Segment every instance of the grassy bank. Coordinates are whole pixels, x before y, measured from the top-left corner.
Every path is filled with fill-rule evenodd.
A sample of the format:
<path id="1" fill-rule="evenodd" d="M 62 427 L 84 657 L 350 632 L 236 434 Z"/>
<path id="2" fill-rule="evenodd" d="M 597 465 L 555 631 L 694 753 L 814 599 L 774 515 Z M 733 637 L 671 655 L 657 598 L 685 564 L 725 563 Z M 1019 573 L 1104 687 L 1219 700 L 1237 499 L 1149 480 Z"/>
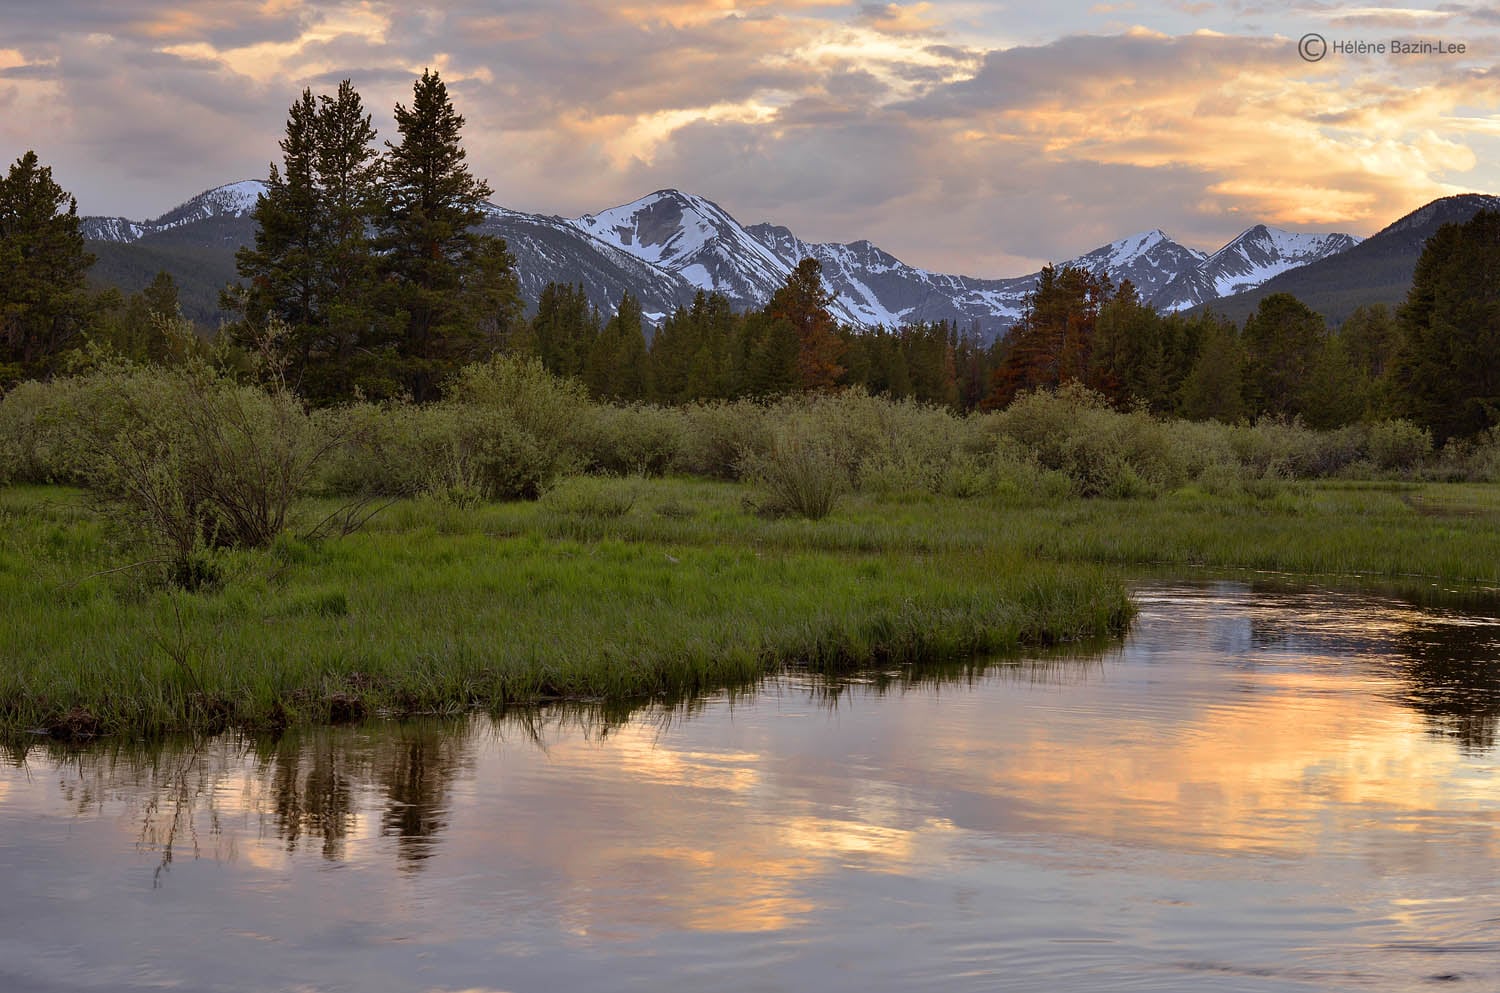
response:
<path id="1" fill-rule="evenodd" d="M 464 506 L 428 499 L 395 502 L 357 534 L 316 544 L 283 536 L 267 549 L 222 553 L 218 581 L 194 593 L 165 586 L 129 563 L 82 492 L 54 486 L 0 489 L 0 734 L 154 734 L 174 730 L 333 721 L 380 713 L 450 712 L 547 699 L 670 696 L 745 682 L 789 664 L 828 671 L 948 659 L 1119 634 L 1129 619 L 1124 576 L 1143 569 L 1265 570 L 1310 575 L 1500 585 L 1500 488 L 1484 485 L 1283 483 L 1213 492 L 1192 485 L 1152 500 L 850 496 L 822 521 L 764 517 L 749 509 L 755 490 L 740 483 L 575 477 L 537 501 Z M 312 500 L 301 509 L 310 520 L 331 508 Z"/>
<path id="2" fill-rule="evenodd" d="M 1039 563 L 1010 543 L 926 540 L 853 520 L 766 522 L 739 506 L 747 489 L 733 484 L 581 479 L 538 502 L 463 507 L 429 500 L 397 502 L 356 535 L 314 544 L 283 537 L 267 549 L 224 553 L 217 583 L 194 594 L 147 581 L 148 570 L 109 571 L 127 564 L 80 491 L 20 486 L 0 492 L 0 731 L 12 735 L 38 729 L 79 736 L 341 720 L 376 713 L 446 712 L 544 699 L 674 695 L 750 680 L 786 664 L 835 671 L 869 665 L 956 658 L 1119 633 L 1127 623 L 1130 607 L 1119 579 L 1096 567 Z"/>

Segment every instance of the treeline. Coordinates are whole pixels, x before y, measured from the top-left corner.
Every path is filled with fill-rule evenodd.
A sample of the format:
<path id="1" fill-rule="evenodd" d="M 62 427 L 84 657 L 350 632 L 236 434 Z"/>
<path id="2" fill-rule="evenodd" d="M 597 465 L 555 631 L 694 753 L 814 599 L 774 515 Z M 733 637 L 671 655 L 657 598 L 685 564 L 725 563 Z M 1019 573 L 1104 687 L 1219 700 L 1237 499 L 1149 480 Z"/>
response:
<path id="1" fill-rule="evenodd" d="M 994 370 L 983 406 L 1000 409 L 1028 391 L 1080 382 L 1119 406 L 1141 405 L 1158 414 L 1232 423 L 1268 418 L 1295 419 L 1317 430 L 1404 417 L 1432 433 L 1437 442 L 1474 437 L 1500 424 L 1500 227 L 1500 214 L 1482 211 L 1463 225 L 1445 225 L 1424 247 L 1407 300 L 1393 313 L 1382 305 L 1359 308 L 1336 330 L 1298 299 L 1286 293 L 1266 296 L 1242 328 L 1214 315 L 1162 315 L 1143 303 L 1128 281 L 1115 288 L 1108 280 L 1072 267 L 1044 268 L 1020 321 L 992 352 Z"/>
<path id="2" fill-rule="evenodd" d="M 699 291 L 691 305 L 677 308 L 651 334 L 635 297 L 626 293 L 608 320 L 590 305 L 584 286 L 550 284 L 543 289 L 535 317 L 503 346 L 508 354 L 539 359 L 549 372 L 582 381 L 596 399 L 680 404 L 703 400 L 769 397 L 858 386 L 871 393 L 969 410 L 977 405 L 986 387 L 992 357 L 975 332 L 965 333 L 949 322 L 919 323 L 895 329 L 859 330 L 837 324 L 828 309 L 832 299 L 823 285 L 818 261 L 806 258 L 763 309 L 737 313 L 723 295 Z"/>
<path id="3" fill-rule="evenodd" d="M 256 241 L 236 254 L 240 284 L 226 289 L 222 303 L 235 316 L 210 347 L 179 314 L 175 286 L 165 273 L 139 295 L 89 294 L 82 281 L 89 266 L 74 203 L 29 151 L 0 184 L 0 386 L 75 370 L 108 356 L 166 365 L 209 356 L 221 370 L 286 387 L 312 406 L 403 398 L 422 403 L 442 398 L 463 366 L 498 355 L 537 359 L 548 372 L 580 381 L 596 400 L 671 404 L 829 392 L 850 387 L 963 411 L 1002 409 L 1029 392 L 1080 383 L 1118 409 L 1229 423 L 1293 419 L 1318 430 L 1404 417 L 1439 441 L 1479 436 L 1500 421 L 1500 215 L 1484 211 L 1464 225 L 1446 225 L 1426 244 L 1407 301 L 1393 312 L 1382 306 L 1360 308 L 1336 330 L 1293 296 L 1269 295 L 1242 328 L 1213 314 L 1159 315 L 1131 287 L 1070 266 L 1044 268 L 1015 328 L 985 345 L 976 331 L 938 321 L 870 331 L 838 325 L 817 260 L 804 259 L 762 309 L 736 313 L 722 295 L 700 293 L 691 305 L 648 319 L 629 292 L 606 317 L 590 304 L 583 286 L 547 285 L 531 318 L 525 317 L 512 258 L 503 239 L 477 232 L 490 188 L 468 172 L 458 116 L 437 73 L 427 71 L 414 83 L 412 107 L 394 107 L 399 139 L 377 152 L 371 118 L 347 79 L 330 96 L 304 91 L 289 111 L 281 155 L 254 210 Z"/>

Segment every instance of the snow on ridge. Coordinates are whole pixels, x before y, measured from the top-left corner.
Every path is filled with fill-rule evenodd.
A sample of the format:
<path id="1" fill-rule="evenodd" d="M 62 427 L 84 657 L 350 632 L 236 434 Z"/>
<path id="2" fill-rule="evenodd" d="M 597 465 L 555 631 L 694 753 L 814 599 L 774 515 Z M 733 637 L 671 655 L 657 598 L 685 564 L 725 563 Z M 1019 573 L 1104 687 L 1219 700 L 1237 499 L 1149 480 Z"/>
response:
<path id="1" fill-rule="evenodd" d="M 222 208 L 237 215 L 245 214 L 253 209 L 259 197 L 267 191 L 267 184 L 260 180 L 244 180 L 219 187 L 209 192 Z"/>

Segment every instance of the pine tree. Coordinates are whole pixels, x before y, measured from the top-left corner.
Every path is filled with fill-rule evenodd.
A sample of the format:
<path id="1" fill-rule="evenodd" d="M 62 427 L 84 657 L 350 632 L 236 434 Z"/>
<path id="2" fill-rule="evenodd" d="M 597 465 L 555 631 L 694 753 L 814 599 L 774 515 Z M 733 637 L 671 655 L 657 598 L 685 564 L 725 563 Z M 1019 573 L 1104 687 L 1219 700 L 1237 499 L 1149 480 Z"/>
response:
<path id="1" fill-rule="evenodd" d="M 1211 321 L 1205 327 L 1196 361 L 1182 383 L 1178 409 L 1182 416 L 1192 420 L 1217 420 L 1227 423 L 1236 422 L 1244 416 L 1244 359 L 1237 331 L 1232 324 Z"/>
<path id="2" fill-rule="evenodd" d="M 1402 339 L 1390 374 L 1400 412 L 1431 431 L 1439 444 L 1453 437 L 1468 437 L 1500 424 L 1500 212 L 1481 211 L 1463 225 L 1445 224 L 1427 241 L 1416 268 L 1408 297 L 1397 313 Z"/>
<path id="3" fill-rule="evenodd" d="M 584 370 L 585 383 L 596 397 L 629 401 L 644 399 L 650 391 L 646 345 L 639 300 L 627 291 L 623 295 L 617 311 L 609 320 L 591 348 Z"/>
<path id="4" fill-rule="evenodd" d="M 1054 267 L 1045 265 L 1032 292 L 1027 297 L 1023 317 L 1000 344 L 992 387 L 983 405 L 993 408 L 1004 407 L 1022 392 L 1038 388 L 1053 388 L 1069 381 L 1085 381 L 1089 370 L 1094 334 L 1101 307 L 1111 298 L 1112 287 L 1108 280 L 1073 266 Z"/>
<path id="5" fill-rule="evenodd" d="M 238 275 L 249 284 L 224 298 L 224 305 L 244 316 L 232 334 L 243 344 L 259 339 L 273 320 L 285 326 L 287 333 L 278 345 L 295 381 L 305 369 L 320 330 L 317 265 L 322 211 L 316 183 L 317 104 L 310 89 L 305 89 L 289 110 L 285 135 L 279 143 L 283 153 L 282 169 L 272 162 L 266 188 L 250 214 L 257 224 L 253 244 L 240 248 L 235 255 Z"/>
<path id="6" fill-rule="evenodd" d="M 687 307 L 679 305 L 663 322 L 652 337 L 649 350 L 649 359 L 652 371 L 653 399 L 667 403 L 680 403 L 688 398 L 688 368 L 699 347 L 698 337 L 700 329 Z M 704 295 L 701 289 L 696 296 L 695 304 L 701 303 Z"/>
<path id="7" fill-rule="evenodd" d="M 768 315 L 765 311 L 751 311 L 741 321 L 735 338 L 730 393 L 737 397 L 765 397 L 789 394 L 800 388 L 799 361 L 801 346 L 796 330 L 789 320 Z"/>
<path id="8" fill-rule="evenodd" d="M 401 141 L 387 144 L 384 208 L 379 218 L 379 245 L 388 306 L 399 316 L 400 334 L 396 343 L 400 376 L 414 398 L 421 401 L 437 396 L 443 379 L 460 365 L 494 352 L 500 344 L 491 315 L 504 308 L 501 298 L 516 288 L 513 278 L 508 289 L 503 274 L 509 260 L 502 241 L 482 236 L 472 230 L 483 220 L 482 206 L 492 189 L 469 172 L 459 137 L 465 119 L 456 113 L 438 74 L 427 69 L 415 84 L 412 107 L 396 106 L 395 117 Z"/>
<path id="9" fill-rule="evenodd" d="M 1265 414 L 1290 417 L 1302 413 L 1305 384 L 1327 336 L 1324 319 L 1291 294 L 1278 293 L 1262 298 L 1255 313 L 1247 319 L 1242 335 L 1245 357 L 1246 411 L 1253 416 Z"/>
<path id="10" fill-rule="evenodd" d="M 150 283 L 141 291 L 123 299 L 115 290 L 104 303 L 104 311 L 89 332 L 89 339 L 110 353 L 140 363 L 171 364 L 181 361 L 196 344 L 194 328 L 181 315 L 177 283 L 167 271 L 159 271 Z"/>
<path id="11" fill-rule="evenodd" d="M 601 320 L 597 309 L 593 307 L 582 284 L 561 284 L 549 282 L 540 293 L 537 311 L 531 321 L 532 331 L 539 357 L 548 371 L 563 377 L 581 377 L 589 354 L 600 332 Z"/>
<path id="12" fill-rule="evenodd" d="M 696 329 L 694 335 L 698 346 L 689 359 L 686 375 L 686 387 L 683 401 L 728 397 L 729 393 L 728 372 L 728 353 L 741 317 L 734 312 L 728 299 L 719 292 L 696 298 L 689 315 Z"/>
<path id="13" fill-rule="evenodd" d="M 0 385 L 23 377 L 45 375 L 52 371 L 60 355 L 80 341 L 92 310 L 84 279 L 94 259 L 86 250 L 77 215 L 76 200 L 53 181 L 50 167 L 42 167 L 34 151 L 28 151 L 10 167 L 7 177 L 0 179 Z"/>
<path id="14" fill-rule="evenodd" d="M 827 390 L 835 386 L 842 371 L 839 361 L 844 345 L 836 333 L 836 324 L 829 309 L 834 297 L 822 284 L 821 265 L 815 258 L 804 258 L 788 277 L 786 283 L 775 292 L 765 311 L 769 317 L 786 321 L 791 326 L 798 340 L 797 383 L 802 390 Z"/>
<path id="15" fill-rule="evenodd" d="M 1310 366 L 1301 392 L 1299 412 L 1308 426 L 1320 430 L 1340 427 L 1358 420 L 1365 410 L 1367 401 L 1367 384 L 1351 360 L 1340 336 L 1328 336 L 1322 343 Z"/>
<path id="16" fill-rule="evenodd" d="M 1133 285 L 1127 280 L 1120 285 L 1110 300 L 1101 307 L 1093 339 L 1086 383 L 1119 406 L 1142 401 L 1158 412 L 1169 409 L 1174 398 L 1167 386 L 1165 322 L 1153 308 L 1141 301 Z"/>
<path id="17" fill-rule="evenodd" d="M 307 391 L 313 398 L 327 400 L 349 396 L 362 377 L 360 368 L 380 345 L 379 317 L 374 302 L 376 283 L 375 258 L 367 231 L 379 202 L 380 159 L 374 146 L 376 132 L 350 80 L 344 79 L 333 97 L 320 95 L 314 128 L 315 142 L 314 169 L 319 200 L 318 239 L 315 272 L 323 308 L 317 352 Z"/>
<path id="18" fill-rule="evenodd" d="M 379 160 L 373 145 L 376 132 L 349 80 L 342 81 L 335 96 L 315 96 L 307 88 L 289 110 L 281 169 L 272 164 L 266 192 L 251 213 L 258 224 L 254 243 L 236 253 L 238 273 L 249 285 L 226 295 L 225 305 L 244 315 L 234 334 L 243 343 L 259 342 L 273 320 L 287 329 L 274 343 L 289 380 L 310 400 L 328 401 L 347 396 L 370 375 L 360 370 L 381 345 L 373 296 L 375 285 L 374 255 L 366 233 L 378 199 Z"/>
<path id="19" fill-rule="evenodd" d="M 912 395 L 920 401 L 948 406 L 957 402 L 956 365 L 952 342 L 954 330 L 947 322 L 928 323 L 922 322 L 902 329 L 901 338 L 909 372 Z"/>

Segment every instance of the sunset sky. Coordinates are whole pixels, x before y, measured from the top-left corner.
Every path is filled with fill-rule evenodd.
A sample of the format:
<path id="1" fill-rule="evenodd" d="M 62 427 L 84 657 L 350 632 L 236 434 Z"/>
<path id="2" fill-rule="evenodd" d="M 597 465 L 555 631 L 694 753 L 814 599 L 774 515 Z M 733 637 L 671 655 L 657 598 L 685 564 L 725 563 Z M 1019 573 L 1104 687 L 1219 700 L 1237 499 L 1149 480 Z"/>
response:
<path id="1" fill-rule="evenodd" d="M 394 137 L 390 111 L 425 66 L 440 70 L 462 115 L 472 169 L 494 187 L 496 203 L 523 210 L 576 216 L 672 186 L 709 196 L 746 224 L 772 220 L 813 241 L 871 240 L 914 266 L 981 276 L 1011 276 L 1154 226 L 1195 248 L 1214 249 L 1251 223 L 1367 235 L 1432 198 L 1457 192 L 1500 192 L 1500 9 L 1478 0 L 1397 6 L 1305 2 L 1009 3 L 957 0 L 888 4 L 807 0 L 475 0 L 414 12 L 401 2 L 7 0 L 0 8 L 0 150 L 8 163 L 34 148 L 85 213 L 151 218 L 212 185 L 266 175 L 290 104 L 305 85 L 323 93 L 352 78 L 384 139 Z M 1411 40 L 1466 46 L 1464 54 L 1329 53 L 1317 63 L 1299 57 L 1297 40 L 1313 31 L 1333 42 Z"/>

